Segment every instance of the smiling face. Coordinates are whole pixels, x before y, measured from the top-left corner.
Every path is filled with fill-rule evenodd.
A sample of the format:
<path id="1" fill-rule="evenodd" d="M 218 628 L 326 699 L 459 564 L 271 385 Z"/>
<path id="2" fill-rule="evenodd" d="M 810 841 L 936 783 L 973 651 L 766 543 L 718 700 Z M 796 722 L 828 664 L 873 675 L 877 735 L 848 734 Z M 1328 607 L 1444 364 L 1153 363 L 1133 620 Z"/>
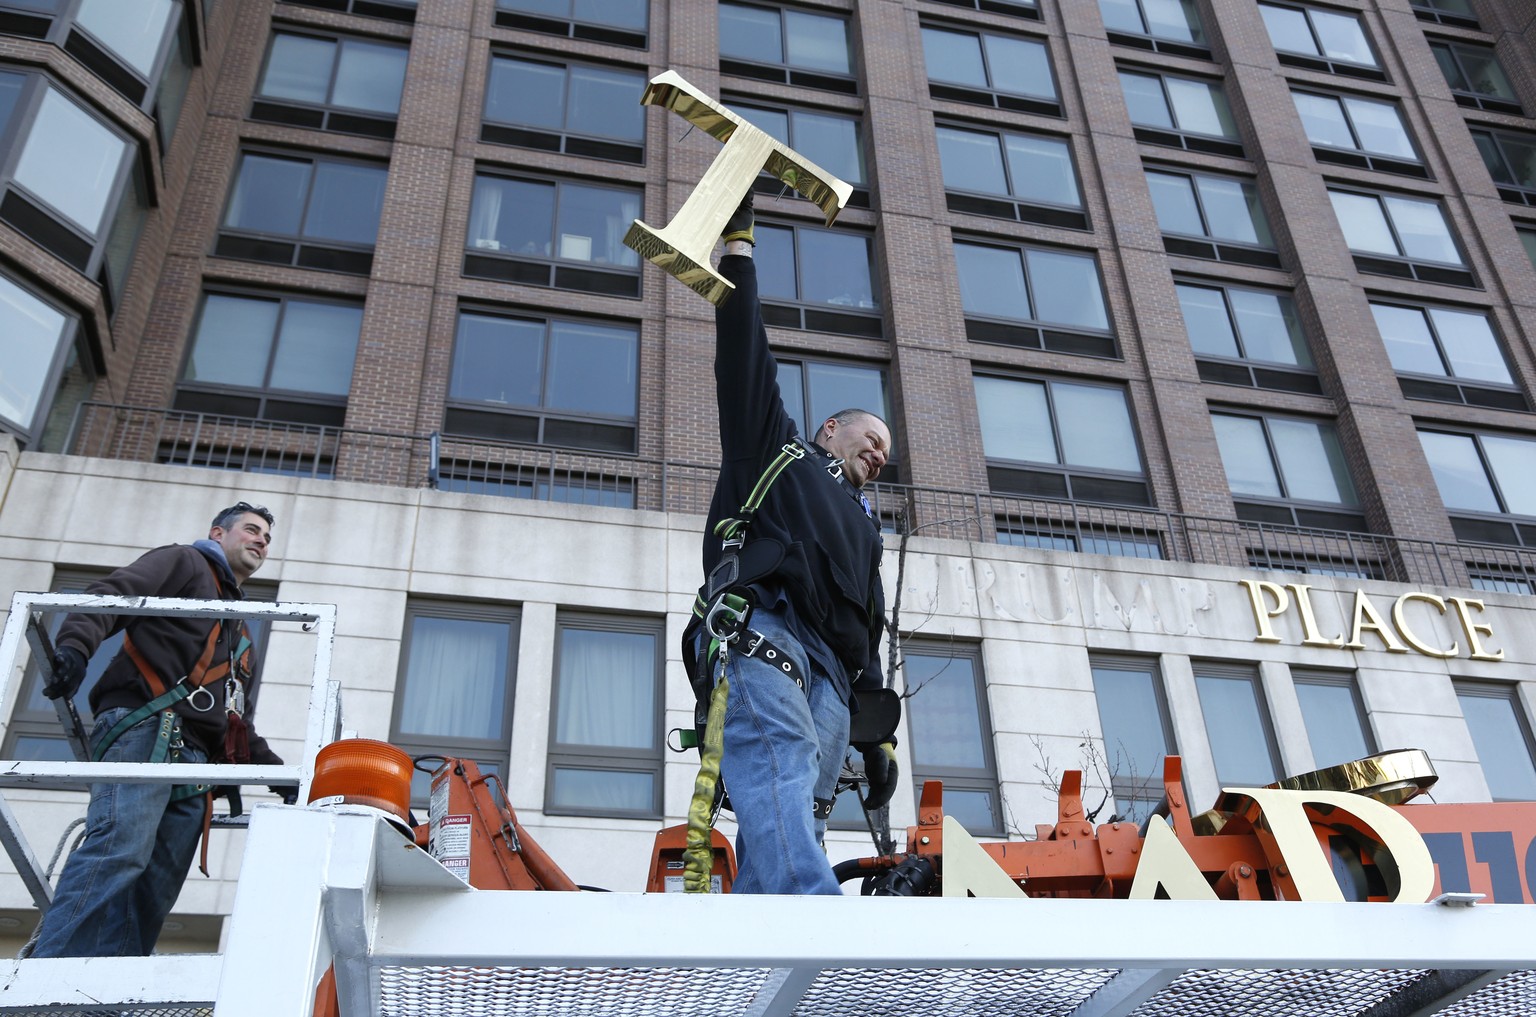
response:
<path id="1" fill-rule="evenodd" d="M 862 414 L 840 422 L 834 417 L 825 421 L 818 435 L 818 443 L 836 458 L 843 460 L 845 476 L 855 488 L 861 488 L 876 479 L 886 462 L 891 445 L 891 435 L 885 423 L 873 414 Z"/>
<path id="2" fill-rule="evenodd" d="M 270 528 L 262 517 L 254 513 L 245 513 L 227 528 L 215 526 L 210 530 L 209 537 L 221 546 L 237 582 L 243 584 L 265 561 L 271 540 Z"/>

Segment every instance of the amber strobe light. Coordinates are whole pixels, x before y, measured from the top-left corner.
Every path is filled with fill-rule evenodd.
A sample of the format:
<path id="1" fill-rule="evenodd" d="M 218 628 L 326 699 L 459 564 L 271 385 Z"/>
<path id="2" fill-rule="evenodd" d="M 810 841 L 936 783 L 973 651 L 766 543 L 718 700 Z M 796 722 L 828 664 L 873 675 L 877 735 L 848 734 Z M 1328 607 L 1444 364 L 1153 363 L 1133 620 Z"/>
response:
<path id="1" fill-rule="evenodd" d="M 337 741 L 322 748 L 316 756 L 314 777 L 310 788 L 309 803 L 334 800 L 381 809 L 403 821 L 408 821 L 413 763 L 405 752 L 386 742 L 356 738 Z"/>

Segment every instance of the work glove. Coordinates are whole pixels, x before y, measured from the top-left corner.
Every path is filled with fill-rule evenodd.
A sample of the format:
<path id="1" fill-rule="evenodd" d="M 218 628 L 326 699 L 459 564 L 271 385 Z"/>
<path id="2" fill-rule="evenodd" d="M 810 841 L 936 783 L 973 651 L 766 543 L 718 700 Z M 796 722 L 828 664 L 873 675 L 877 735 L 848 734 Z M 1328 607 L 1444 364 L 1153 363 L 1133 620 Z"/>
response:
<path id="1" fill-rule="evenodd" d="M 899 780 L 899 767 L 896 759 L 894 741 L 886 741 L 875 745 L 863 746 L 860 749 L 864 763 L 867 791 L 863 806 L 866 811 L 875 811 L 887 805 L 895 793 Z"/>
<path id="2" fill-rule="evenodd" d="M 87 658 L 77 649 L 67 646 L 57 648 L 51 663 L 52 679 L 44 685 L 43 695 L 49 699 L 72 698 L 83 682 L 87 666 Z"/>
<path id="3" fill-rule="evenodd" d="M 743 240 L 755 247 L 754 228 L 753 193 L 749 188 L 738 207 L 727 222 L 722 233 L 722 241 L 729 242 L 735 240 Z"/>
<path id="4" fill-rule="evenodd" d="M 291 785 L 272 785 L 267 787 L 270 792 L 280 797 L 284 805 L 292 805 L 296 804 L 298 795 L 298 787 Z"/>

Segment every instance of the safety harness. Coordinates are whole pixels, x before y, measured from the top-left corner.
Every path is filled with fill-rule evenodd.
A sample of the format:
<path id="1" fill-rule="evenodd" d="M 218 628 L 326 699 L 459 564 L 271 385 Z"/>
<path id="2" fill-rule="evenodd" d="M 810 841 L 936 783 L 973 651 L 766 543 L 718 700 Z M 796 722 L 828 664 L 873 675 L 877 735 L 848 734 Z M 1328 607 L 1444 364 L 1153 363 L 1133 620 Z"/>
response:
<path id="1" fill-rule="evenodd" d="M 179 763 L 185 744 L 181 729 L 181 717 L 173 708 L 188 699 L 192 708 L 204 713 L 214 710 L 219 701 L 209 687 L 223 679 L 226 716 L 224 759 L 238 763 L 249 762 L 249 739 L 244 717 L 246 706 L 245 684 L 252 674 L 250 655 L 252 643 L 247 625 L 241 621 L 239 642 L 232 646 L 228 661 L 213 662 L 216 647 L 227 620 L 215 620 L 198 659 L 186 675 L 169 688 L 135 643 L 130 633 L 125 633 L 123 649 L 149 687 L 152 699 L 123 717 L 92 750 L 92 761 L 100 762 L 110 747 L 126 732 L 149 717 L 159 714 L 159 729 L 148 763 Z M 213 786 L 202 784 L 173 785 L 170 803 L 202 795 L 205 799 L 200 869 L 207 876 L 208 831 L 211 826 Z M 239 816 L 243 809 L 237 785 L 227 788 L 231 815 Z M 217 572 L 209 561 L 217 590 L 224 589 Z M 206 705 L 200 704 L 199 695 L 205 697 Z"/>

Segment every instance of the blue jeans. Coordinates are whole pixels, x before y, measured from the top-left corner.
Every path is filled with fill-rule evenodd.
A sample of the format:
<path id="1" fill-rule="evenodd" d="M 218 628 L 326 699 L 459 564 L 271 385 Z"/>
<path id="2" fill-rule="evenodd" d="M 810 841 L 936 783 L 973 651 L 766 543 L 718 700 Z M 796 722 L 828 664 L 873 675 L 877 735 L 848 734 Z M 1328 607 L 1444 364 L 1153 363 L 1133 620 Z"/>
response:
<path id="1" fill-rule="evenodd" d="M 199 795 L 171 803 L 171 784 L 92 784 L 84 841 L 68 858 L 31 957 L 112 956 L 149 956 L 190 867 L 202 829 L 205 798 Z M 149 759 L 159 733 L 159 716 L 153 715 L 128 730 L 105 752 L 102 762 L 143 762 Z M 97 717 L 90 737 L 93 746 L 131 710 L 117 707 Z M 179 763 L 203 763 L 207 756 L 190 746 L 182 748 Z"/>
<path id="2" fill-rule="evenodd" d="M 722 776 L 738 823 L 736 893 L 835 894 L 842 892 L 821 844 L 827 823 L 814 815 L 814 799 L 831 800 L 846 752 L 850 721 L 848 708 L 838 695 L 829 676 L 811 662 L 778 613 L 760 609 L 752 615 L 751 626 L 793 659 L 808 682 L 805 692 L 777 667 L 758 658 L 730 654 L 727 673 L 730 684 L 723 736 Z"/>

